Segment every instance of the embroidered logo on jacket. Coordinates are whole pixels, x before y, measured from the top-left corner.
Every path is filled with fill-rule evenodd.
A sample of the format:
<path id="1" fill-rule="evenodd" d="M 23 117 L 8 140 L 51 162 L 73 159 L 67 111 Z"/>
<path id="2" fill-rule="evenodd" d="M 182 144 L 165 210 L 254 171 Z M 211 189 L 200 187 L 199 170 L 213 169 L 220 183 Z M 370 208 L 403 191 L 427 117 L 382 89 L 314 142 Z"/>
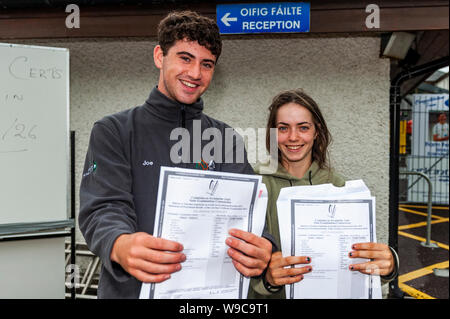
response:
<path id="1" fill-rule="evenodd" d="M 96 170 L 97 166 L 96 162 L 94 161 L 92 165 L 88 168 L 87 172 L 83 174 L 83 178 L 84 177 L 89 175 Z"/>
<path id="2" fill-rule="evenodd" d="M 202 158 L 201 162 L 195 164 L 195 168 L 197 169 L 208 170 L 209 166 Z"/>

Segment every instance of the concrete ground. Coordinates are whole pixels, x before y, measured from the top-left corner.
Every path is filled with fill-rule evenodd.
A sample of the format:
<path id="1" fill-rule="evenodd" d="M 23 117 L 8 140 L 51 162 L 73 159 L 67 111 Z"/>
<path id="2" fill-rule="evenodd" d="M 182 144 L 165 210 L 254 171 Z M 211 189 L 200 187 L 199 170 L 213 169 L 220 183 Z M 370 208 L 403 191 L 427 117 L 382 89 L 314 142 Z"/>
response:
<path id="1" fill-rule="evenodd" d="M 448 276 L 449 262 L 449 206 L 433 206 L 432 217 L 430 243 L 434 244 L 435 248 L 424 247 L 422 243 L 426 242 L 427 216 L 427 209 L 426 205 L 420 204 L 401 204 L 399 210 L 398 249 L 400 262 L 398 283 L 400 288 L 409 296 L 419 299 L 449 299 L 449 280 Z M 440 276 L 446 272 L 447 277 Z"/>

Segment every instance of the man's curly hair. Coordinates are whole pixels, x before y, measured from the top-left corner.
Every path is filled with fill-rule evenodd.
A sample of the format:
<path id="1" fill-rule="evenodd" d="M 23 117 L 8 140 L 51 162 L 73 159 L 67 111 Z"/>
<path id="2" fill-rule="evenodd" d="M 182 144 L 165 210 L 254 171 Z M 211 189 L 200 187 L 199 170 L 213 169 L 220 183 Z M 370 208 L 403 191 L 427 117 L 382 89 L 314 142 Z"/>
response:
<path id="1" fill-rule="evenodd" d="M 158 25 L 158 42 L 162 49 L 164 55 L 166 55 L 169 49 L 174 45 L 176 41 L 186 39 L 190 41 L 198 41 L 199 44 L 205 47 L 218 59 L 221 53 L 222 47 L 222 42 L 220 36 L 219 29 L 215 21 L 207 17 L 198 14 L 192 11 L 175 11 L 168 14 Z"/>

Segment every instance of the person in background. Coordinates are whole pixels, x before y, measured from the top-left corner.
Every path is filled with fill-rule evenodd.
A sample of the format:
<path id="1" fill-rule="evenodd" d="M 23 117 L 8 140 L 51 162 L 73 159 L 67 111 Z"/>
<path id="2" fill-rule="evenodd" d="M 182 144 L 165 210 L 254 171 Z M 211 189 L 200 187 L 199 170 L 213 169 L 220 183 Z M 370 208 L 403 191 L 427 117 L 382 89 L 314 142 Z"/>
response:
<path id="1" fill-rule="evenodd" d="M 438 119 L 438 123 L 436 123 L 433 127 L 432 131 L 433 141 L 448 141 L 449 139 L 449 133 L 448 135 L 449 130 L 447 121 L 447 117 L 445 113 L 440 113 Z"/>
<path id="2" fill-rule="evenodd" d="M 309 273 L 315 270 L 310 266 L 311 256 L 283 256 L 280 250 L 280 231 L 278 222 L 277 201 L 281 188 L 304 185 L 316 185 L 330 183 L 340 188 L 345 185 L 345 179 L 330 167 L 328 157 L 328 147 L 331 141 L 331 136 L 321 112 L 315 101 L 300 89 L 296 89 L 282 92 L 275 96 L 269 108 L 269 114 L 267 126 L 266 147 L 270 151 L 270 128 L 276 128 L 278 140 L 278 157 L 279 163 L 277 173 L 266 174 L 260 165 L 254 170 L 263 175 L 263 182 L 267 187 L 269 197 L 266 218 L 266 231 L 273 236 L 278 249 L 273 254 L 268 268 L 261 277 L 252 279 L 248 298 L 285 298 L 285 285 L 299 282 Z M 377 268 L 384 281 L 392 280 L 397 275 L 398 259 L 396 252 L 385 244 L 371 242 L 367 243 L 354 243 L 349 254 L 349 258 L 366 258 L 371 260 L 363 263 L 349 265 L 350 271 L 358 271 L 365 274 L 371 274 L 373 267 Z M 290 268 L 295 265 L 302 267 Z"/>

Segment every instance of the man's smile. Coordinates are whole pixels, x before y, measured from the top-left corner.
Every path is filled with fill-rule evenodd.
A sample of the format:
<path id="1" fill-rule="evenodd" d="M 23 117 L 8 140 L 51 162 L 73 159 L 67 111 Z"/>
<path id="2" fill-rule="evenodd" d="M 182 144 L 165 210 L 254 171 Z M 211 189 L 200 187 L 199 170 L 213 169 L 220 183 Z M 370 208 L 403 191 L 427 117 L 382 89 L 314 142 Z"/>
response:
<path id="1" fill-rule="evenodd" d="M 181 83 L 190 88 L 196 88 L 200 85 L 194 83 L 183 80 L 179 80 L 181 81 Z"/>

